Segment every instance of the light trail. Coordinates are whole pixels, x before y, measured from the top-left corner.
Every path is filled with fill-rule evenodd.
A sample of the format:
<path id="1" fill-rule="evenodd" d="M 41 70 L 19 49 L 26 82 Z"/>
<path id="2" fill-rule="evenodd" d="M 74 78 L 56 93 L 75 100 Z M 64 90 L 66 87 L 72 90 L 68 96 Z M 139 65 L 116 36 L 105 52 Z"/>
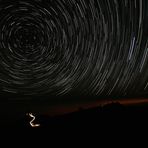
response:
<path id="1" fill-rule="evenodd" d="M 35 121 L 35 117 L 32 113 L 28 113 L 26 114 L 32 118 L 33 119 L 29 122 L 30 124 L 30 126 L 34 128 L 35 127 L 39 127 L 41 125 L 39 124 L 32 123 Z"/>

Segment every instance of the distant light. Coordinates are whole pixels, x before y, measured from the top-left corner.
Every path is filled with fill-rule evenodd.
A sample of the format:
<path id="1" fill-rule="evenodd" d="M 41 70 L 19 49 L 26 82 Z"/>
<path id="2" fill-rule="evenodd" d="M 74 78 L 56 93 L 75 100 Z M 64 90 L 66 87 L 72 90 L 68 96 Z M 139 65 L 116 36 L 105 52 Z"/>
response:
<path id="1" fill-rule="evenodd" d="M 34 128 L 35 127 L 39 127 L 40 125 L 41 124 L 36 124 L 32 123 L 35 121 L 35 117 L 32 113 L 28 113 L 26 114 L 32 118 L 33 119 L 29 122 L 30 124 L 30 126 Z"/>

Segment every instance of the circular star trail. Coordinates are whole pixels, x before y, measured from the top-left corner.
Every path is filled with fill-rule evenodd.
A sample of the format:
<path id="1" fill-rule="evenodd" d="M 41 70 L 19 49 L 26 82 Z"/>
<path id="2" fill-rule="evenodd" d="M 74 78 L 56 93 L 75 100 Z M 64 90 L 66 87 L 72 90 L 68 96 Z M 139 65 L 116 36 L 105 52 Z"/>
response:
<path id="1" fill-rule="evenodd" d="M 147 0 L 93 0 L 33 0 L 31 1 L 27 0 L 21 1 L 17 0 L 0 0 L 0 93 L 10 94 L 31 95 L 29 96 L 44 95 L 63 96 L 67 94 L 90 95 L 99 97 L 104 96 L 148 95 L 148 30 L 147 19 L 148 21 L 148 4 Z"/>

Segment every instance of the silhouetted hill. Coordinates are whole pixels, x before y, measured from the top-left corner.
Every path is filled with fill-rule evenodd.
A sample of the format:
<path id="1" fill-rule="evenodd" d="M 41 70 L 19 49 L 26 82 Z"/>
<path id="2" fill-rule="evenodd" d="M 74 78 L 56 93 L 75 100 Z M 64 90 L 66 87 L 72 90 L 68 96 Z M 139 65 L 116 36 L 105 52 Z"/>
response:
<path id="1" fill-rule="evenodd" d="M 41 126 L 37 128 L 32 128 L 29 123 L 30 119 L 28 116 L 25 116 L 15 122 L 11 123 L 13 121 L 9 121 L 5 124 L 1 124 L 2 129 L 3 128 L 18 128 L 32 130 L 44 129 L 52 131 L 62 130 L 66 129 L 73 130 L 77 128 L 85 130 L 93 128 L 97 128 L 96 129 L 103 127 L 110 127 L 111 125 L 115 126 L 124 125 L 130 125 L 135 124 L 140 121 L 142 123 L 146 124 L 148 111 L 148 105 L 142 105 L 124 106 L 118 103 L 112 103 L 106 105 L 102 107 L 97 107 L 89 109 L 80 109 L 76 112 L 70 113 L 68 114 L 51 117 L 44 115 L 36 116 L 35 124 L 36 123 L 40 123 Z"/>

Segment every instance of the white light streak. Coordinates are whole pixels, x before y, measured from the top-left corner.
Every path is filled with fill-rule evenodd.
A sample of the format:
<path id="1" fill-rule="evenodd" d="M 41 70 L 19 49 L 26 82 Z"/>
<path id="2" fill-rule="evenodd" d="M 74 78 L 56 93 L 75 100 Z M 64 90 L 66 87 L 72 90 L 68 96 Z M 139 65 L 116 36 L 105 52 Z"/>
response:
<path id="1" fill-rule="evenodd" d="M 30 122 L 29 122 L 31 127 L 36 128 L 34 127 L 39 127 L 41 125 L 39 124 L 32 123 L 35 121 L 35 115 L 34 117 L 33 113 L 28 113 L 26 114 L 32 118 Z"/>

